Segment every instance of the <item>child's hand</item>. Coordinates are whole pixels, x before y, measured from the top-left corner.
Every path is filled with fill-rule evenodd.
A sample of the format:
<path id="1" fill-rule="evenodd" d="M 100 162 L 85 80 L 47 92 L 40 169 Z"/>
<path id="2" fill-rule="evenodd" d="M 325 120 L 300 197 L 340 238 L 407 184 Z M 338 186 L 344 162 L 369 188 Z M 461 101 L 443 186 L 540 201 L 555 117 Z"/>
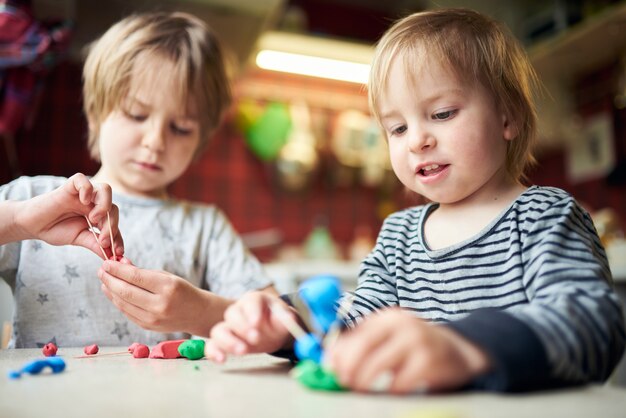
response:
<path id="1" fill-rule="evenodd" d="M 102 283 L 102 291 L 113 304 L 132 321 L 144 329 L 161 332 L 185 332 L 200 336 L 208 336 L 213 325 L 222 319 L 224 311 L 231 301 L 199 288 L 182 278 L 170 273 L 163 271 L 140 269 L 123 258 L 121 262 L 105 261 L 99 270 L 98 275 Z"/>
<path id="2" fill-rule="evenodd" d="M 19 239 L 40 239 L 52 245 L 78 245 L 86 248 L 103 258 L 100 246 L 107 252 L 107 256 L 112 256 L 110 234 L 111 229 L 115 243 L 115 253 L 119 256 L 124 255 L 123 240 L 118 229 L 118 207 L 112 204 L 111 188 L 106 184 L 92 184 L 87 177 L 79 173 L 68 179 L 65 184 L 53 191 L 25 201 L 18 202 L 20 206 L 15 216 L 15 223 L 20 230 Z M 85 217 L 88 217 L 91 223 L 99 228 L 101 232 L 97 242 L 89 228 Z M 109 212 L 111 224 L 109 225 L 107 214 Z"/>
<path id="3" fill-rule="evenodd" d="M 407 312 L 395 308 L 382 311 L 366 319 L 353 330 L 343 333 L 327 351 L 325 362 L 337 375 L 343 386 L 359 391 L 368 391 L 384 373 L 391 373 L 392 379 L 389 391 L 395 393 L 405 393 L 415 391 L 440 391 L 458 388 L 469 382 L 472 378 L 488 370 L 488 359 L 484 352 L 452 330 L 444 326 L 430 324 Z"/>
<path id="4" fill-rule="evenodd" d="M 211 332 L 211 338 L 205 346 L 205 356 L 214 361 L 220 363 L 224 362 L 229 354 L 236 355 L 265 352 L 274 352 L 289 345 L 292 340 L 287 330 L 271 311 L 271 307 L 275 304 L 280 304 L 287 314 L 295 316 L 290 308 L 276 296 L 257 291 L 246 294 L 227 309 L 224 315 L 224 321 L 214 326 Z"/>

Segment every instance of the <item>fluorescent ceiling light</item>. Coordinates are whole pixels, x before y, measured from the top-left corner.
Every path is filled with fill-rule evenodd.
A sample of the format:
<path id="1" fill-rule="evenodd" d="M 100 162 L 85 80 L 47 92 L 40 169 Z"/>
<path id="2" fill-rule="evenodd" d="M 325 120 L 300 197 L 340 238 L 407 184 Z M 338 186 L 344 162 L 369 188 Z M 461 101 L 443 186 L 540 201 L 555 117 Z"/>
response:
<path id="1" fill-rule="evenodd" d="M 256 63 L 260 68 L 270 70 L 364 84 L 367 83 L 373 49 L 369 46 L 360 44 L 302 35 L 276 32 L 270 32 L 263 35 L 259 42 L 259 52 L 256 58 Z"/>

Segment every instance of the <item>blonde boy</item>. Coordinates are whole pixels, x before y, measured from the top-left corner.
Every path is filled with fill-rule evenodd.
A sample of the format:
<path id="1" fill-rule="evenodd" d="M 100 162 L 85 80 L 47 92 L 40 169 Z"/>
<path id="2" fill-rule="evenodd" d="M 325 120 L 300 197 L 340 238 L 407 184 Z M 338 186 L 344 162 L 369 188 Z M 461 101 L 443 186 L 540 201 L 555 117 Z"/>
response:
<path id="1" fill-rule="evenodd" d="M 191 334 L 207 336 L 232 300 L 249 290 L 266 288 L 272 293 L 271 283 L 258 262 L 245 248 L 225 217 L 216 207 L 177 200 L 170 197 L 167 190 L 203 149 L 231 100 L 221 48 L 212 31 L 199 19 L 183 13 L 150 13 L 128 17 L 111 27 L 91 48 L 84 67 L 84 105 L 89 124 L 89 146 L 92 156 L 102 163 L 92 182 L 111 185 L 114 200 L 120 211 L 120 229 L 124 231 L 126 255 L 134 264 L 100 260 L 69 247 L 50 247 L 37 241 L 11 244 L 0 248 L 0 263 L 17 277 L 15 331 L 10 345 L 14 347 L 32 347 L 54 339 L 59 346 L 94 344 L 125 345 L 137 341 L 147 344 Z M 58 187 L 65 179 L 50 177 L 20 178 L 0 189 L 0 199 L 25 199 Z"/>
<path id="2" fill-rule="evenodd" d="M 611 287 L 611 275 L 603 249 L 589 216 L 568 193 L 555 188 L 523 185 L 523 170 L 532 162 L 531 147 L 536 137 L 536 118 L 532 97 L 535 75 L 524 52 L 515 39 L 495 21 L 466 9 L 441 9 L 410 15 L 393 25 L 377 44 L 369 85 L 370 105 L 387 137 L 393 171 L 406 187 L 433 202 L 398 212 L 387 217 L 372 253 L 363 261 L 352 308 L 346 322 L 354 329 L 343 334 L 327 352 L 325 361 L 345 387 L 367 391 L 380 375 L 391 374 L 390 392 L 437 391 L 467 387 L 514 391 L 606 380 L 624 351 L 624 326 L 620 302 Z M 212 329 L 213 342 L 207 348 L 207 355 L 222 362 L 227 354 L 275 350 L 289 346 L 289 335 L 267 308 L 272 298 L 252 293 L 227 310 L 226 321 Z"/>

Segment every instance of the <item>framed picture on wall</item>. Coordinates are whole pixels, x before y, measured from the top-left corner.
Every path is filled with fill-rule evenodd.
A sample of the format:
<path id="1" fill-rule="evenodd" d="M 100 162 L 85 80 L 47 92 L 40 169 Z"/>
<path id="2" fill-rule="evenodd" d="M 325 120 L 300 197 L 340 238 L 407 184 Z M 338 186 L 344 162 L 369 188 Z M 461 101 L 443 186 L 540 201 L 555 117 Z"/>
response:
<path id="1" fill-rule="evenodd" d="M 613 121 L 610 113 L 602 112 L 584 119 L 579 134 L 569 141 L 567 157 L 568 177 L 572 183 L 578 183 L 589 180 L 605 177 L 614 168 L 616 160 L 614 142 L 614 136 Z"/>

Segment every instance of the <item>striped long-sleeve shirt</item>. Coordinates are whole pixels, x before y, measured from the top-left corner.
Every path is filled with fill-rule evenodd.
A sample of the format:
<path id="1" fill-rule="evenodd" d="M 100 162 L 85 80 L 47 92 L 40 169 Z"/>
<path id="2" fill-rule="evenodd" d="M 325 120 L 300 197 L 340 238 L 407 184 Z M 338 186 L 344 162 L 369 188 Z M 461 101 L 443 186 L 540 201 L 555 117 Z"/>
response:
<path id="1" fill-rule="evenodd" d="M 392 306 L 400 306 L 429 321 L 446 324 L 483 348 L 494 362 L 494 371 L 474 384 L 495 390 L 524 390 L 541 387 L 606 380 L 622 355 L 625 337 L 622 307 L 611 285 L 612 279 L 606 257 L 590 217 L 569 194 L 559 189 L 533 186 L 520 195 L 508 208 L 474 237 L 447 248 L 430 250 L 424 239 L 424 220 L 438 205 L 432 204 L 411 208 L 391 215 L 385 221 L 373 250 L 362 264 L 358 285 L 348 322 L 357 322 L 373 311 Z"/>

